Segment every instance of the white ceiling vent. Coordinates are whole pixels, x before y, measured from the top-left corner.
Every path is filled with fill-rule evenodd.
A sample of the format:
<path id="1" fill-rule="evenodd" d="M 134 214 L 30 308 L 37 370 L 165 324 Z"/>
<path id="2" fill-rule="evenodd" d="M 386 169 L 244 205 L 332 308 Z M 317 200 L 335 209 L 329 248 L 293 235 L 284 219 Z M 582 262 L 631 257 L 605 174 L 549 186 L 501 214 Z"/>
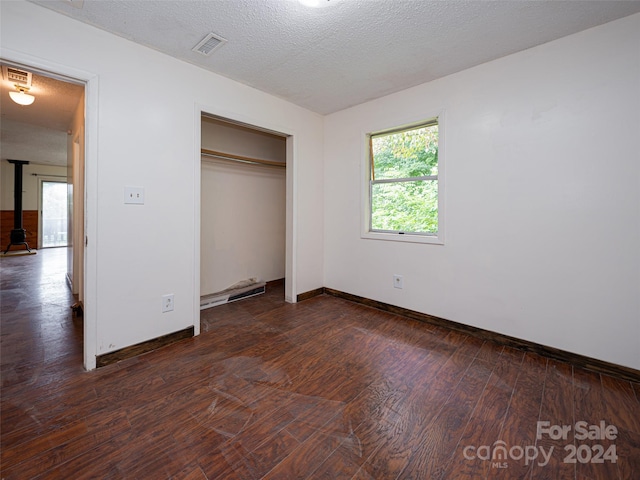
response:
<path id="1" fill-rule="evenodd" d="M 192 50 L 197 53 L 207 56 L 211 55 L 214 51 L 223 46 L 227 41 L 227 40 L 213 33 L 209 33 L 209 34 L 205 36 L 203 40 L 198 43 Z"/>
<path id="2" fill-rule="evenodd" d="M 15 85 L 25 86 L 30 88 L 32 83 L 32 73 L 14 67 L 3 65 L 2 70 L 3 79 Z"/>

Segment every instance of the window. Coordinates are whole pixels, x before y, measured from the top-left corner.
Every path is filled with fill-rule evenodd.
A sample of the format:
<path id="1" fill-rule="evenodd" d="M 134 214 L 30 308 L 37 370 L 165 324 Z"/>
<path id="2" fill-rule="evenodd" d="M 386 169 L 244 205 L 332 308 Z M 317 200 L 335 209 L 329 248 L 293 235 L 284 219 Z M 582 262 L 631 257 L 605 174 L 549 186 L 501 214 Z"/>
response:
<path id="1" fill-rule="evenodd" d="M 441 163 L 439 157 L 439 126 L 438 117 L 414 126 L 369 134 L 369 161 L 368 227 L 364 236 L 368 238 L 378 238 L 431 243 L 442 243 L 441 226 L 441 211 L 439 173 Z"/>

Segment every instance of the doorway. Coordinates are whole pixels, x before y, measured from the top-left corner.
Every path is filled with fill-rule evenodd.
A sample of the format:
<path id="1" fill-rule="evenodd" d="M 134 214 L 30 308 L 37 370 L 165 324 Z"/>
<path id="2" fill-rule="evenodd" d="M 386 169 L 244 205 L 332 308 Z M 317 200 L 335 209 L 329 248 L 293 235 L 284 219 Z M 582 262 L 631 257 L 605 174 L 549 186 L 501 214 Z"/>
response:
<path id="1" fill-rule="evenodd" d="M 67 216 L 68 206 L 68 190 L 66 182 L 42 180 L 41 182 L 41 203 L 40 207 L 41 215 L 41 233 L 40 248 L 63 247 L 68 247 L 68 220 Z"/>
<path id="2" fill-rule="evenodd" d="M 286 213 L 286 137 L 215 118 L 203 116 L 201 125 L 202 155 L 201 180 L 201 305 L 219 304 L 218 295 L 236 297 L 264 287 L 264 283 L 283 282 L 285 277 Z M 232 233 L 223 236 L 220 232 Z"/>
<path id="3" fill-rule="evenodd" d="M 296 303 L 296 264 L 295 217 L 296 193 L 294 186 L 296 166 L 294 155 L 296 139 L 293 132 L 283 131 L 280 125 L 274 126 L 268 121 L 258 121 L 226 112 L 213 113 L 215 109 L 197 109 L 197 120 L 201 125 L 196 139 L 198 147 L 196 182 L 194 188 L 197 210 L 196 214 L 198 219 L 195 239 L 196 253 L 195 265 L 196 275 L 195 303 L 202 306 L 200 294 L 206 294 L 207 285 L 202 281 L 207 274 L 207 262 L 213 252 L 208 251 L 203 255 L 203 247 L 207 249 L 225 247 L 235 249 L 236 245 L 230 245 L 222 235 L 227 235 L 232 239 L 238 237 L 233 234 L 233 230 L 213 228 L 202 223 L 203 216 L 209 213 L 207 197 L 211 192 L 206 184 L 207 174 L 204 170 L 204 156 L 216 158 L 224 163 L 227 170 L 236 169 L 233 164 L 238 166 L 246 161 L 253 165 L 253 175 L 267 174 L 271 179 L 278 169 L 281 173 L 279 200 L 273 199 L 266 203 L 261 195 L 255 196 L 255 188 L 235 189 L 229 196 L 235 199 L 242 197 L 238 202 L 252 205 L 253 210 L 266 212 L 277 204 L 281 220 L 277 222 L 266 222 L 269 228 L 277 226 L 279 239 L 274 242 L 282 252 L 277 255 L 266 254 L 271 258 L 278 258 L 277 263 L 282 274 L 284 266 L 284 302 Z M 202 127 L 210 122 L 225 127 L 228 134 L 232 128 L 236 132 L 232 135 L 218 135 L 214 144 L 207 148 L 207 134 Z M 268 142 L 282 144 L 275 149 L 279 152 L 274 158 L 264 157 L 269 148 L 264 148 L 263 140 L 269 138 Z M 245 141 L 235 142 L 233 148 L 222 144 L 247 132 L 251 134 Z M 226 204 L 230 210 L 234 204 L 227 198 L 223 202 L 219 200 L 213 204 L 219 207 Z M 262 238 L 262 234 L 254 229 L 245 236 Z M 200 316 L 199 311 L 194 325 L 196 333 L 199 334 Z M 245 253 L 241 258 L 247 258 L 255 255 L 259 248 Z M 210 243 L 204 237 L 213 233 L 214 243 Z M 229 267 L 223 263 L 215 262 L 217 269 Z M 253 275 L 253 267 L 244 274 L 246 277 Z M 271 168 L 274 161 L 282 168 Z M 261 145 L 258 151 L 249 151 L 254 147 Z M 229 257 L 222 256 L 222 262 L 227 262 Z M 258 265 L 262 259 L 257 259 L 252 265 Z M 262 183 L 260 188 L 265 188 L 266 183 Z M 268 283 L 271 278 L 262 278 Z M 246 222 L 253 226 L 255 222 Z M 271 239 L 278 238 L 269 235 Z M 202 192 L 206 188 L 208 193 Z"/>
<path id="4" fill-rule="evenodd" d="M 3 76 L 2 93 L 3 99 L 15 82 L 6 81 L 9 74 L 18 76 L 28 82 L 36 100 L 30 106 L 13 105 L 11 101 L 3 102 L 3 120 L 2 124 L 3 154 L 10 158 L 23 159 L 29 162 L 23 192 L 23 201 L 26 210 L 33 210 L 38 239 L 38 247 L 49 250 L 41 252 L 43 261 L 51 259 L 55 251 L 55 276 L 59 275 L 61 256 L 66 258 L 62 281 L 68 285 L 73 300 L 67 305 L 85 314 L 73 322 L 84 329 L 84 340 L 76 346 L 84 351 L 84 365 L 87 370 L 95 368 L 95 342 L 86 341 L 94 337 L 94 314 L 86 309 L 94 303 L 87 301 L 80 311 L 76 309 L 78 300 L 83 302 L 86 297 L 84 279 L 86 270 L 85 259 L 93 263 L 93 257 L 88 257 L 85 242 L 87 231 L 84 213 L 86 209 L 85 170 L 85 131 L 95 138 L 97 97 L 94 76 L 67 67 L 14 54 L 13 58 L 0 58 Z M 55 325 L 68 326 L 70 307 L 59 311 L 62 316 Z M 47 295 L 40 295 L 42 309 L 51 307 Z M 92 150 L 88 158 L 95 158 Z"/>

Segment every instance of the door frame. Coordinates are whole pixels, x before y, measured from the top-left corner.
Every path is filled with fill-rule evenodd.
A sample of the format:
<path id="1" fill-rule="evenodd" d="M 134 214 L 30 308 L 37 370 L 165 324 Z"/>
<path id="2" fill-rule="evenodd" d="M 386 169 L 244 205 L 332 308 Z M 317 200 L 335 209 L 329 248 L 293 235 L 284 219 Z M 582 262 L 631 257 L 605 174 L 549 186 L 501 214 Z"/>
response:
<path id="1" fill-rule="evenodd" d="M 297 303 L 296 261 L 297 255 L 297 191 L 296 187 L 297 161 L 297 137 L 296 132 L 265 120 L 260 120 L 215 106 L 196 104 L 194 115 L 195 128 L 193 172 L 194 176 L 194 196 L 195 214 L 194 223 L 195 227 L 194 240 L 194 296 L 193 301 L 195 313 L 193 322 L 195 335 L 200 334 L 200 281 L 201 261 L 200 254 L 201 242 L 200 238 L 201 232 L 201 123 L 202 116 L 211 116 L 258 130 L 268 131 L 286 138 L 286 210 L 285 271 L 285 301 L 289 303 Z"/>
<path id="2" fill-rule="evenodd" d="M 54 62 L 11 49 L 3 49 L 1 59 L 3 63 L 9 64 L 64 81 L 83 84 L 85 88 L 85 109 L 84 138 L 85 142 L 84 203 L 84 271 L 83 320 L 84 326 L 83 357 L 85 370 L 92 370 L 96 368 L 97 336 L 97 254 L 96 250 L 98 213 L 97 204 L 98 162 L 98 100 L 99 78 L 97 74 L 76 68 L 72 66 Z"/>

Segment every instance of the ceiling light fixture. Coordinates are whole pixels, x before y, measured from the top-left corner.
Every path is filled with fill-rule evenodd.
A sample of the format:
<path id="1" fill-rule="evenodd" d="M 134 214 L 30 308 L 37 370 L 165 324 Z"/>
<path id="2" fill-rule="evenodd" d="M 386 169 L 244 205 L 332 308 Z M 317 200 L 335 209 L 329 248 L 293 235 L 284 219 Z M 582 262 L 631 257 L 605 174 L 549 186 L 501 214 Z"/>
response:
<path id="1" fill-rule="evenodd" d="M 16 103 L 25 106 L 31 105 L 35 101 L 35 97 L 27 93 L 30 88 L 22 86 L 15 84 L 17 91 L 13 91 L 9 92 L 11 99 Z"/>

